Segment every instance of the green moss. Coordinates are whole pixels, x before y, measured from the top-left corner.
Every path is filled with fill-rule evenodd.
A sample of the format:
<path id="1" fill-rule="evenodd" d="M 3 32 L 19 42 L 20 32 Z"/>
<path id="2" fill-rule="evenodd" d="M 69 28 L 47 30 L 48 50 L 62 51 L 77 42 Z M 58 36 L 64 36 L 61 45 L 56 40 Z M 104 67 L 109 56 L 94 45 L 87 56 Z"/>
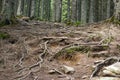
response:
<path id="1" fill-rule="evenodd" d="M 120 26 L 120 20 L 116 19 L 113 15 L 112 17 L 106 20 L 105 22 L 109 22 L 115 24 L 119 24 Z"/>
<path id="2" fill-rule="evenodd" d="M 64 23 L 68 26 L 71 25 L 71 27 L 74 23 L 71 21 L 67 21 Z"/>
<path id="3" fill-rule="evenodd" d="M 55 58 L 57 58 L 61 56 L 70 56 L 75 55 L 76 52 L 88 53 L 90 51 L 90 47 L 88 46 L 75 46 L 77 47 L 73 47 L 67 48 L 61 51 L 55 55 Z"/>
<path id="4" fill-rule="evenodd" d="M 22 15 L 17 15 L 16 18 L 22 18 L 24 16 Z"/>
<path id="5" fill-rule="evenodd" d="M 4 32 L 0 32 L 0 39 L 6 39 L 10 37 L 10 35 L 9 34 Z"/>
<path id="6" fill-rule="evenodd" d="M 114 39 L 114 37 L 110 36 L 110 37 L 105 39 L 102 43 L 102 44 L 106 44 L 112 42 Z"/>
<path id="7" fill-rule="evenodd" d="M 73 26 L 79 27 L 77 26 L 81 25 L 81 22 L 79 21 L 74 22 L 70 21 L 66 21 L 65 23 L 68 27 L 68 25 Z"/>
<path id="8" fill-rule="evenodd" d="M 78 21 L 74 23 L 74 26 L 78 27 L 79 25 L 80 27 L 81 23 L 82 22 Z"/>

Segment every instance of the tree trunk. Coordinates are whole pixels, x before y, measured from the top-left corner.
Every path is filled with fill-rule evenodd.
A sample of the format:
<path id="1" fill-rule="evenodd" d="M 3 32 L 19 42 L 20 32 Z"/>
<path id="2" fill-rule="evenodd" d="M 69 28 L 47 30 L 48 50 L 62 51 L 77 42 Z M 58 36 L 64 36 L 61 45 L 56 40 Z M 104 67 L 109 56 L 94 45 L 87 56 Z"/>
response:
<path id="1" fill-rule="evenodd" d="M 116 19 L 120 21 L 120 0 L 114 0 L 115 8 L 114 15 L 115 19 Z"/>
<path id="2" fill-rule="evenodd" d="M 2 10 L 2 4 L 3 0 L 0 0 L 0 14 Z"/>
<path id="3" fill-rule="evenodd" d="M 82 24 L 85 24 L 87 21 L 87 1 L 89 0 L 81 0 L 81 20 Z"/>
<path id="4" fill-rule="evenodd" d="M 110 3 L 111 5 L 111 0 L 107 0 L 107 18 L 111 17 L 110 16 L 110 5 L 111 7 Z"/>
<path id="5" fill-rule="evenodd" d="M 70 0 L 68 0 L 67 3 L 67 21 L 70 21 L 70 11 L 71 13 L 70 8 Z"/>
<path id="6" fill-rule="evenodd" d="M 55 9 L 56 13 L 55 11 L 56 14 L 54 15 L 56 15 L 55 20 L 57 22 L 61 22 L 62 9 L 62 0 L 56 0 L 55 3 L 55 7 L 56 11 Z"/>
<path id="7" fill-rule="evenodd" d="M 0 24 L 5 24 L 3 25 L 8 24 L 15 23 L 16 22 L 15 15 L 15 6 L 16 0 L 4 0 L 1 14 L 2 15 L 2 19 L 0 19 Z"/>
<path id="8" fill-rule="evenodd" d="M 21 6 L 22 0 L 19 0 L 18 4 L 17 15 L 21 15 L 22 13 L 21 7 L 23 6 Z"/>
<path id="9" fill-rule="evenodd" d="M 30 17 L 35 17 L 35 0 L 32 0 L 31 7 L 31 12 Z"/>
<path id="10" fill-rule="evenodd" d="M 89 22 L 92 23 L 94 22 L 94 0 L 90 0 L 90 4 L 89 13 Z"/>
<path id="11" fill-rule="evenodd" d="M 77 4 L 76 2 L 77 6 L 77 21 L 80 21 L 81 19 L 81 0 L 77 0 Z"/>
<path id="12" fill-rule="evenodd" d="M 72 5 L 71 10 L 72 12 L 71 16 L 71 20 L 72 22 L 76 22 L 77 18 L 77 9 L 76 5 L 77 1 L 76 3 L 77 0 L 72 0 Z"/>

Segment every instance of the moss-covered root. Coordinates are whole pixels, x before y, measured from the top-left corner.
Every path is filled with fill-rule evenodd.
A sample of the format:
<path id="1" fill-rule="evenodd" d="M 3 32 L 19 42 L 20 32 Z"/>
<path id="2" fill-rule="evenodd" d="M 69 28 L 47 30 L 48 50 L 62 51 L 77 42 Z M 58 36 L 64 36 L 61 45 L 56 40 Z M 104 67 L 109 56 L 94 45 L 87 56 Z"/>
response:
<path id="1" fill-rule="evenodd" d="M 120 20 L 116 19 L 113 15 L 112 17 L 106 20 L 105 22 L 107 22 L 120 25 Z"/>

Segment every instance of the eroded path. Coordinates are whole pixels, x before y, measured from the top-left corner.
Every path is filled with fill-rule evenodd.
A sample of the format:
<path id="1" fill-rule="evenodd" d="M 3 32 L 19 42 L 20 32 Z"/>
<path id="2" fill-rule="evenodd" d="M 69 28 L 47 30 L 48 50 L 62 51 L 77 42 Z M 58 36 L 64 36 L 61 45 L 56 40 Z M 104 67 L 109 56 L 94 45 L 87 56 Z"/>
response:
<path id="1" fill-rule="evenodd" d="M 24 26 L 19 24 L 19 25 L 6 26 L 1 28 L 0 27 L 0 32 L 3 33 L 3 32 L 9 34 L 7 35 L 11 35 L 8 38 L 0 40 L 0 80 L 88 80 L 91 74 L 93 69 L 93 65 L 95 61 L 101 60 L 111 56 L 120 56 L 119 52 L 120 48 L 119 49 L 120 37 L 120 32 L 119 28 L 114 25 L 110 24 L 93 24 L 88 26 L 82 27 L 72 27 L 66 26 L 63 24 L 54 23 L 42 22 L 36 22 L 32 21 L 34 22 L 30 22 L 31 25 Z M 65 65 L 73 67 L 75 69 L 75 73 L 71 74 L 64 74 L 61 69 L 61 65 Z M 55 69 L 63 73 L 62 75 L 58 73 L 50 74 L 48 72 L 53 69 Z M 71 47 L 66 47 L 69 46 Z"/>

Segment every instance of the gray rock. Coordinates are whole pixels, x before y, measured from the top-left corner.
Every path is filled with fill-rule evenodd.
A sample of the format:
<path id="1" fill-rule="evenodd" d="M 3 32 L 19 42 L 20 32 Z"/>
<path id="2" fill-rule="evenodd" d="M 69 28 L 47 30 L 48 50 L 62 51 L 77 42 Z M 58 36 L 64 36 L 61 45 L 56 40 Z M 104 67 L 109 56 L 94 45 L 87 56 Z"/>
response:
<path id="1" fill-rule="evenodd" d="M 105 74 L 111 74 L 109 75 L 115 74 L 120 75 L 120 62 L 117 62 L 109 66 L 104 68 L 105 70 L 102 72 Z"/>
<path id="2" fill-rule="evenodd" d="M 84 75 L 83 77 L 82 75 L 82 79 L 85 79 L 89 76 Z"/>
<path id="3" fill-rule="evenodd" d="M 74 73 L 75 71 L 76 70 L 72 67 L 68 67 L 70 66 L 63 65 L 61 68 L 62 70 L 65 74 Z"/>
<path id="4" fill-rule="evenodd" d="M 48 71 L 49 74 L 54 74 L 56 72 L 53 68 L 52 70 Z"/>

